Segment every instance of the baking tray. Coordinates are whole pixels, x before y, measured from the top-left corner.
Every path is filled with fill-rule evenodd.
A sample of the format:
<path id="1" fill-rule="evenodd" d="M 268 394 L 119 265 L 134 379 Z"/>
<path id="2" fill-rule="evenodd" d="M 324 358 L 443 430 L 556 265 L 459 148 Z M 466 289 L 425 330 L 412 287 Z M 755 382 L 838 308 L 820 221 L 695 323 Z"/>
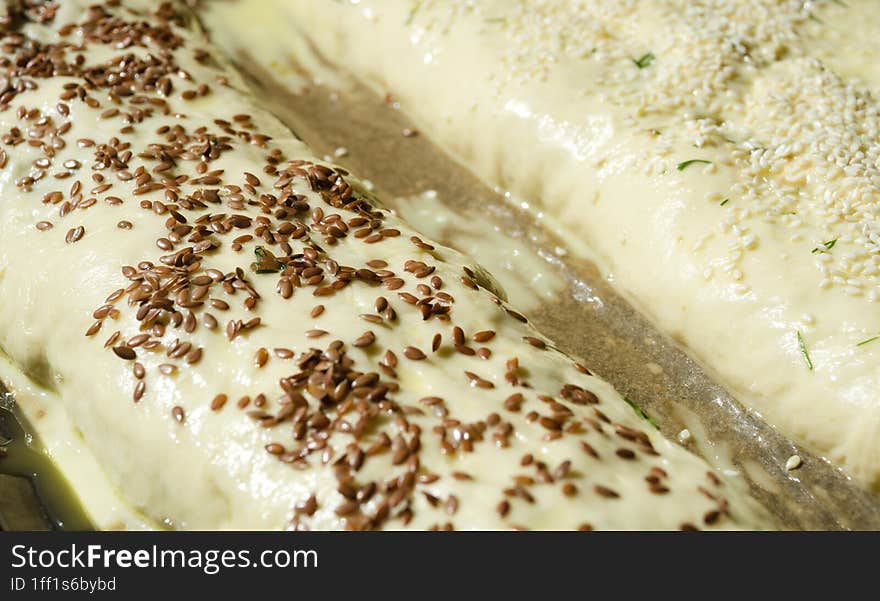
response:
<path id="1" fill-rule="evenodd" d="M 70 485 L 53 465 L 41 440 L 32 433 L 15 406 L 12 394 L 0 382 L 0 530 L 17 530 L 40 531 L 66 529 L 77 530 L 91 530 L 92 525 L 77 501 Z"/>

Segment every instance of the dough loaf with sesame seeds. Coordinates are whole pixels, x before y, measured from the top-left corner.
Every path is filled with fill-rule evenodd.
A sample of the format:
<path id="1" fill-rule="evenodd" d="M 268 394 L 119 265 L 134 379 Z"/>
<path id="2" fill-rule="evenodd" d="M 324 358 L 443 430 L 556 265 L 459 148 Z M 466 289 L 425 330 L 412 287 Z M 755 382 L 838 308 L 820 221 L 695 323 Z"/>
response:
<path id="1" fill-rule="evenodd" d="M 283 39 L 307 38 L 325 57 L 396 100 L 424 132 L 485 179 L 535 207 L 583 254 L 594 259 L 639 309 L 680 342 L 739 399 L 796 442 L 833 461 L 867 487 L 880 488 L 880 107 L 880 11 L 873 0 L 820 1 L 708 0 L 368 0 L 327 3 L 287 0 L 250 5 L 246 2 L 207 4 L 209 12 L 251 18 L 256 29 L 270 16 L 273 30 L 298 32 Z M 265 58 L 283 56 L 286 43 L 273 36 L 249 36 L 243 28 L 219 39 Z"/>
<path id="2" fill-rule="evenodd" d="M 99 527 L 134 527 L 120 517 L 124 506 L 144 527 L 267 529 L 634 529 L 763 528 L 773 523 L 748 495 L 715 474 L 706 462 L 661 437 L 612 388 L 575 359 L 561 354 L 506 302 L 474 260 L 429 241 L 368 197 L 355 177 L 322 161 L 258 103 L 177 2 L 7 2 L 2 26 L 4 75 L 0 97 L 0 343 L 3 378 Z"/>

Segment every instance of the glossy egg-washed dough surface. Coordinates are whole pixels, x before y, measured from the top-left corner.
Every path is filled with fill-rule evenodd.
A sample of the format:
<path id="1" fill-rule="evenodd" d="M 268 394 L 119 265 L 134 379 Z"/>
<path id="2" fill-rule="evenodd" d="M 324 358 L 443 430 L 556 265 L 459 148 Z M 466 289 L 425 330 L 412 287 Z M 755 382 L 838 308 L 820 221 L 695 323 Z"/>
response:
<path id="1" fill-rule="evenodd" d="M 880 113 L 875 95 L 880 89 L 880 12 L 871 0 L 813 2 L 736 0 L 700 1 L 432 1 L 399 0 L 317 3 L 295 0 L 259 3 L 221 2 L 206 5 L 224 18 L 248 19 L 254 32 L 271 19 L 272 26 L 260 36 L 237 33 L 254 56 L 277 57 L 288 39 L 306 38 L 323 55 L 394 98 L 435 139 L 484 178 L 543 209 L 573 246 L 597 259 L 619 288 L 665 331 L 681 341 L 738 398 L 792 438 L 838 464 L 866 486 L 880 487 L 880 320 L 877 309 L 880 298 Z M 297 34 L 282 38 L 264 34 L 283 29 Z"/>
<path id="2" fill-rule="evenodd" d="M 130 0 L 89 9 L 87 1 L 17 3 L 5 22 L 3 59 L 10 81 L 0 98 L 3 139 L 0 174 L 0 342 L 4 375 L 24 413 L 46 440 L 65 431 L 75 443 L 48 442 L 98 527 L 251 528 L 758 528 L 771 523 L 753 501 L 719 479 L 704 461 L 662 438 L 610 386 L 556 350 L 496 295 L 496 284 L 470 260 L 419 235 L 364 195 L 357 180 L 327 167 L 251 97 L 179 5 Z"/>

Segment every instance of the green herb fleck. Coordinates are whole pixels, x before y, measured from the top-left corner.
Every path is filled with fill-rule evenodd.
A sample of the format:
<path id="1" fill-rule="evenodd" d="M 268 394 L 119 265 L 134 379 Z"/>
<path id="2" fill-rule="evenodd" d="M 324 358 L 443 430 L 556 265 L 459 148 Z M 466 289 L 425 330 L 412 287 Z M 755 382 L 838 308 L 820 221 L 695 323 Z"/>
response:
<path id="1" fill-rule="evenodd" d="M 867 339 L 860 342 L 855 345 L 858 347 L 866 345 L 876 340 L 880 339 L 880 335 L 879 335 Z"/>
<path id="2" fill-rule="evenodd" d="M 410 25 L 413 21 L 416 14 L 421 7 L 422 2 L 420 1 L 415 2 L 409 12 L 405 22 L 406 25 Z"/>
<path id="3" fill-rule="evenodd" d="M 823 242 L 821 246 L 825 248 L 817 247 L 811 250 L 812 254 L 822 253 L 826 252 L 832 249 L 836 244 L 839 238 L 835 238 L 826 242 Z"/>
<path id="4" fill-rule="evenodd" d="M 692 159 L 680 163 L 676 166 L 678 171 L 682 171 L 691 165 L 696 164 L 712 164 L 712 162 L 707 160 L 699 159 Z"/>
<path id="5" fill-rule="evenodd" d="M 633 409 L 636 413 L 640 417 L 659 430 L 659 427 L 655 420 L 649 416 L 634 402 L 625 396 L 624 399 Z"/>
<path id="6" fill-rule="evenodd" d="M 809 370 L 811 371 L 815 368 L 811 360 L 806 344 L 800 331 L 797 331 L 797 337 L 798 343 L 800 350 L 803 355 Z"/>
<path id="7" fill-rule="evenodd" d="M 584 51 L 580 56 L 580 58 L 584 59 L 594 54 L 598 51 L 598 47 L 594 47 L 587 51 Z"/>
<path id="8" fill-rule="evenodd" d="M 725 206 L 730 200 L 729 198 L 725 198 L 725 199 L 721 201 L 719 206 Z"/>
<path id="9" fill-rule="evenodd" d="M 257 246 L 254 251 L 257 261 L 251 264 L 251 268 L 255 273 L 259 274 L 278 273 L 284 266 L 272 253 L 261 246 Z"/>
<path id="10" fill-rule="evenodd" d="M 647 68 L 655 60 L 656 56 L 651 52 L 648 52 L 637 59 L 631 59 L 638 68 L 641 69 Z"/>

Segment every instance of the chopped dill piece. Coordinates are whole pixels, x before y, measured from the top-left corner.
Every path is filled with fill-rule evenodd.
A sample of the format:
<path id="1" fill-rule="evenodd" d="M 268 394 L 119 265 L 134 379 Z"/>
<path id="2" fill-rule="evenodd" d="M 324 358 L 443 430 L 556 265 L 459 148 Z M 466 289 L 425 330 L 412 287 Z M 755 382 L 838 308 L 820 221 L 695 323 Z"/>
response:
<path id="1" fill-rule="evenodd" d="M 643 409 L 634 402 L 625 396 L 624 399 L 633 409 L 636 413 L 640 417 L 659 430 L 659 427 L 655 420 L 646 414 Z"/>
<path id="2" fill-rule="evenodd" d="M 694 164 L 706 164 L 708 165 L 713 163 L 707 160 L 699 159 L 692 159 L 679 163 L 676 167 L 678 171 L 682 171 L 688 167 Z"/>
<path id="3" fill-rule="evenodd" d="M 814 370 L 814 366 L 811 360 L 806 344 L 802 335 L 800 331 L 797 331 L 797 337 L 799 348 L 804 357 L 806 363 L 810 371 Z"/>
<path id="4" fill-rule="evenodd" d="M 836 244 L 839 238 L 835 238 L 821 244 L 825 248 L 817 247 L 811 250 L 812 254 L 822 253 L 826 252 L 832 249 Z"/>
<path id="5" fill-rule="evenodd" d="M 655 60 L 656 56 L 651 52 L 648 52 L 637 59 L 631 59 L 636 66 L 640 69 L 644 69 L 651 65 L 651 63 Z"/>

